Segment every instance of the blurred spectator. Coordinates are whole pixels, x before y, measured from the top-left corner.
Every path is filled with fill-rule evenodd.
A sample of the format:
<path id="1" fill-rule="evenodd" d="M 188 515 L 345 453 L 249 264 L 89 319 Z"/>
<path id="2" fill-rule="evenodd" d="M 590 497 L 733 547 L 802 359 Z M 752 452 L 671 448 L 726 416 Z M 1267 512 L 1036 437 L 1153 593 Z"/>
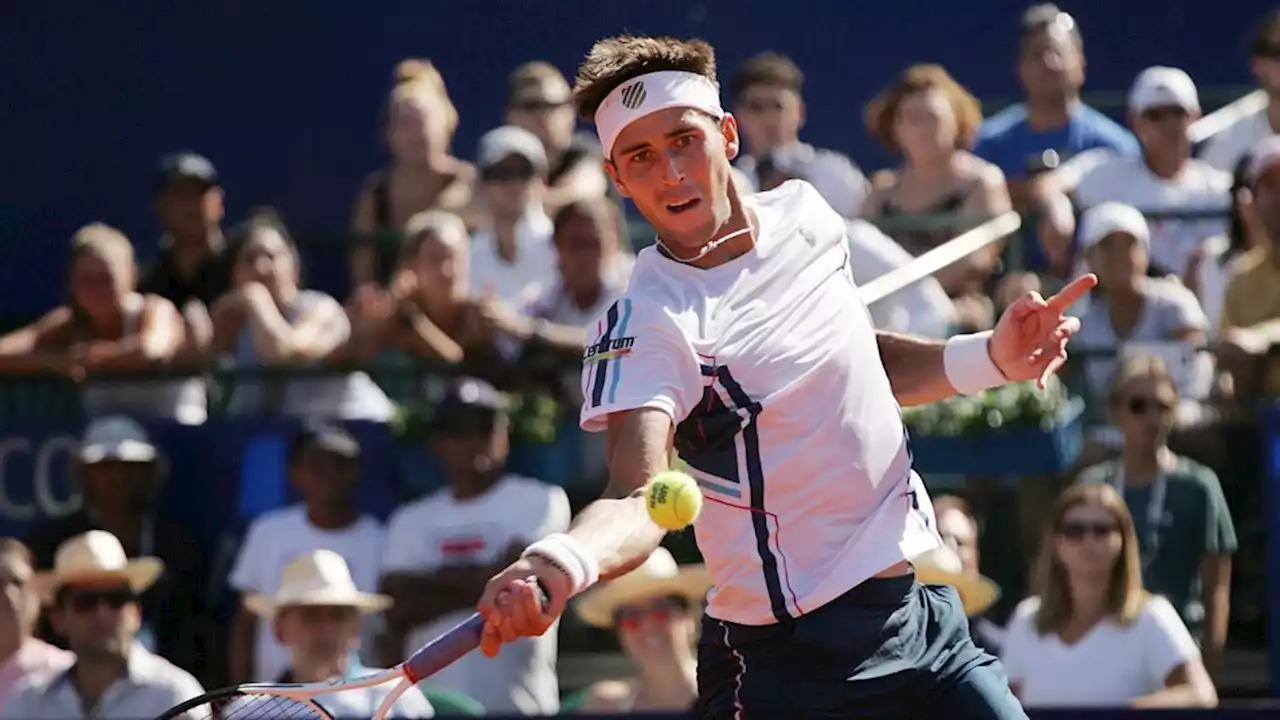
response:
<path id="1" fill-rule="evenodd" d="M 887 149 L 901 154 L 905 163 L 900 168 L 877 173 L 861 214 L 869 220 L 915 217 L 925 222 L 935 215 L 956 216 L 940 230 L 889 229 L 888 234 L 912 255 L 919 255 L 956 236 L 973 221 L 997 215 L 1011 209 L 1001 170 L 968 152 L 982 117 L 978 102 L 939 65 L 915 65 L 905 71 L 866 108 L 866 124 L 872 135 Z M 998 265 L 1002 246 L 995 243 L 938 272 L 936 277 L 950 296 L 957 299 L 958 323 L 967 328 L 989 327 L 993 320 L 991 304 L 985 298 L 983 286 Z"/>
<path id="2" fill-rule="evenodd" d="M 1193 639 L 1166 598 L 1149 595 L 1142 587 L 1140 554 L 1133 521 L 1119 493 L 1109 485 L 1073 485 L 1062 494 L 1047 525 L 1037 569 L 1036 594 L 1018 605 L 1007 629 L 1000 657 L 1013 690 L 1026 707 L 1213 707 L 1218 697 Z"/>
<path id="3" fill-rule="evenodd" d="M 360 591 L 353 582 L 350 571 L 342 556 L 330 550 L 318 549 L 297 556 L 284 567 L 273 595 L 249 594 L 244 597 L 245 608 L 272 624 L 275 634 L 287 650 L 290 660 L 286 669 L 272 681 L 280 683 L 317 683 L 358 678 L 377 671 L 359 664 L 361 614 L 377 614 L 391 605 L 390 597 Z M 331 716 L 337 718 L 371 717 L 394 688 L 394 683 L 348 690 L 322 696 L 318 701 Z M 428 718 L 434 715 L 431 706 L 416 687 L 411 687 L 391 706 L 388 718 Z"/>
<path id="4" fill-rule="evenodd" d="M 571 513 L 567 497 L 561 488 L 504 472 L 510 444 L 502 396 L 487 382 L 463 377 L 451 384 L 433 415 L 431 445 L 449 481 L 449 487 L 398 509 L 389 524 L 381 587 L 396 603 L 386 612 L 389 656 L 397 658 L 448 630 L 471 613 L 488 578 L 515 560 L 529 543 L 568 528 Z M 432 676 L 430 685 L 471 696 L 492 713 L 551 714 L 558 709 L 558 684 L 555 670 L 558 623 L 540 637 L 524 639 L 503 648 L 502 654 L 492 660 L 474 652 Z"/>
<path id="5" fill-rule="evenodd" d="M 4 587 L 3 597 L 0 601 L 0 708 L 4 705 L 14 687 L 29 676 L 39 676 L 63 671 L 73 664 L 75 655 L 34 637 L 34 632 L 40 609 L 40 601 L 33 585 L 34 564 L 30 550 L 19 541 L 11 538 L 1 538 L 0 543 L 0 585 Z"/>
<path id="6" fill-rule="evenodd" d="M 799 134 L 805 120 L 805 107 L 802 94 L 805 75 L 789 57 L 771 51 L 756 55 L 743 64 L 732 81 L 733 109 L 740 126 L 745 147 L 736 165 L 751 180 L 754 187 L 761 188 L 771 172 L 769 165 L 770 153 L 782 149 L 804 159 L 811 166 L 808 179 L 835 210 L 847 218 L 857 218 L 868 190 L 866 178 L 850 159 L 836 151 L 819 149 L 800 141 Z"/>
<path id="7" fill-rule="evenodd" d="M 1126 345 L 1149 352 L 1162 344 L 1172 344 L 1166 352 L 1170 356 L 1194 357 L 1193 352 L 1205 342 L 1208 321 L 1193 294 L 1176 281 L 1148 277 L 1147 272 L 1152 240 L 1146 221 L 1138 210 L 1122 203 L 1106 202 L 1087 209 L 1080 219 L 1080 245 L 1089 269 L 1099 277 L 1099 285 L 1080 317 L 1081 329 L 1072 339 L 1072 345 L 1097 351 L 1117 351 L 1121 357 L 1132 351 Z M 1085 357 L 1083 361 L 1090 397 L 1106 400 L 1116 363 L 1115 356 Z M 1182 375 L 1182 391 L 1200 400 L 1207 396 L 1212 379 L 1192 365 Z"/>
<path id="8" fill-rule="evenodd" d="M 1261 141 L 1250 155 L 1247 173 L 1253 202 L 1262 229 L 1260 246 L 1249 253 L 1228 283 L 1223 308 L 1221 331 L 1223 344 L 1219 357 L 1234 379 L 1236 397 L 1247 398 L 1262 393 L 1273 397 L 1280 394 L 1280 359 L 1268 358 L 1269 349 L 1280 342 L 1280 255 L 1275 248 L 1275 238 L 1280 237 L 1280 137 L 1272 136 Z"/>
<path id="9" fill-rule="evenodd" d="M 552 214 L 569 202 L 603 197 L 610 187 L 602 166 L 602 152 L 597 139 L 591 133 L 575 133 L 577 119 L 572 103 L 570 86 L 561 72 L 548 62 L 534 61 L 522 64 L 514 70 L 508 81 L 506 108 L 506 123 L 531 132 L 542 142 L 548 162 L 547 190 L 543 199 L 547 214 Z"/>
<path id="10" fill-rule="evenodd" d="M 159 514 L 159 493 L 166 479 L 166 466 L 144 429 L 136 421 L 124 416 L 107 416 L 91 422 L 85 430 L 73 474 L 83 494 L 83 507 L 71 515 L 46 521 L 34 528 L 29 542 L 38 569 L 46 570 L 54 566 L 57 550 L 70 539 L 95 529 L 109 532 L 130 558 L 159 557 L 166 569 L 140 597 L 141 622 L 137 630 L 137 642 L 184 669 L 202 676 L 208 671 L 207 661 L 213 651 L 212 624 L 204 606 L 204 590 L 208 569 L 200 542 L 181 524 Z"/>
<path id="11" fill-rule="evenodd" d="M 697 697 L 696 660 L 693 651 L 705 596 L 712 583 L 703 565 L 678 566 L 668 550 L 660 547 L 640 566 L 625 575 L 591 589 L 576 600 L 576 611 L 582 620 L 592 626 L 615 631 L 621 648 L 639 673 L 635 678 L 600 681 L 588 687 L 579 710 L 586 713 L 679 712 L 690 710 Z"/>
<path id="12" fill-rule="evenodd" d="M 233 274 L 234 289 L 220 299 L 213 309 L 214 334 L 208 352 L 215 357 L 230 355 L 238 367 L 296 367 L 324 359 L 352 333 L 349 319 L 339 302 L 324 293 L 300 288 L 300 261 L 298 249 L 282 222 L 273 212 L 261 209 L 232 232 Z M 381 390 L 362 371 L 335 376 L 240 381 L 232 391 L 228 409 L 233 414 L 283 414 L 295 417 L 323 417 L 384 421 L 391 415 L 391 405 Z"/>
<path id="13" fill-rule="evenodd" d="M 530 132 L 514 126 L 504 126 L 486 133 L 480 140 L 477 162 L 487 211 L 485 227 L 473 234 L 471 242 L 471 287 L 476 296 L 510 302 L 555 278 L 555 256 L 551 241 L 552 223 L 543 206 L 548 166 L 546 154 L 538 138 Z"/>
<path id="14" fill-rule="evenodd" d="M 1128 97 L 1129 120 L 1142 148 L 1141 156 L 1120 156 L 1106 149 L 1091 150 L 1037 178 L 1034 206 L 1042 213 L 1039 231 L 1052 270 L 1063 277 L 1072 269 L 1072 238 L 1076 227 L 1072 205 L 1080 211 L 1104 202 L 1117 201 L 1136 207 L 1146 215 L 1175 212 L 1224 212 L 1229 206 L 1230 175 L 1190 157 L 1189 125 L 1201 116 L 1196 84 L 1183 70 L 1167 67 L 1149 67 L 1136 77 Z M 1176 276 L 1198 296 L 1201 285 L 1200 269 L 1208 255 L 1208 240 L 1225 232 L 1225 223 L 1221 217 L 1200 218 L 1158 218 L 1151 221 L 1150 258 L 1154 274 Z"/>
<path id="15" fill-rule="evenodd" d="M 352 498 L 360 478 L 360 448 L 355 438 L 338 426 L 317 422 L 306 422 L 290 445 L 288 462 L 289 482 L 302 498 L 300 503 L 258 516 L 249 527 L 228 582 L 241 595 L 270 593 L 275 589 L 290 559 L 318 550 L 330 550 L 340 555 L 355 574 L 357 588 L 367 593 L 376 590 L 378 567 L 383 552 L 385 531 L 376 518 L 358 511 Z M 279 642 L 269 619 L 258 619 L 242 607 L 233 622 L 230 641 L 230 674 L 232 682 L 274 681 L 289 663 L 288 652 Z M 370 628 L 368 641 L 377 630 Z"/>
<path id="16" fill-rule="evenodd" d="M 1220 170 L 1231 171 L 1244 156 L 1261 140 L 1274 134 L 1280 125 L 1280 7 L 1267 12 L 1255 29 L 1250 44 L 1251 68 L 1260 88 L 1266 92 L 1269 100 L 1268 104 L 1255 112 L 1240 118 L 1233 124 L 1208 139 L 1199 154 L 1200 160 Z"/>
<path id="17" fill-rule="evenodd" d="M 151 556 L 128 560 L 117 539 L 108 532 L 95 530 L 72 538 L 58 548 L 54 570 L 36 575 L 35 581 L 59 634 L 66 636 L 77 659 L 68 670 L 50 675 L 32 676 L 20 684 L 0 710 L 0 717 L 13 720 L 89 718 L 154 718 L 174 706 L 205 692 L 191 675 L 152 653 L 134 639 L 142 621 L 137 598 L 164 572 L 163 562 Z M 190 720 L 202 720 L 189 712 Z"/>
<path id="18" fill-rule="evenodd" d="M 1122 457 L 1085 469 L 1080 482 L 1111 484 L 1121 494 L 1133 518 L 1142 565 L 1144 587 L 1169 599 L 1190 631 L 1200 638 L 1204 662 L 1211 671 L 1218 666 L 1226 638 L 1230 607 L 1231 558 L 1237 547 L 1235 528 L 1217 475 L 1207 467 L 1173 453 L 1167 446 L 1179 395 L 1169 371 L 1158 357 L 1134 357 L 1120 366 L 1110 390 L 1111 416 L 1124 435 Z"/>
<path id="19" fill-rule="evenodd" d="M 945 494 L 935 498 L 933 503 L 937 529 L 945 545 L 954 555 L 954 561 L 958 568 L 951 568 L 952 560 L 943 556 L 934 556 L 928 559 L 934 561 L 929 565 L 931 573 L 943 572 L 941 576 L 935 574 L 943 583 L 955 586 L 966 609 L 974 641 L 992 654 L 998 654 L 1005 630 L 983 615 L 1000 598 L 1000 587 L 981 574 L 979 548 L 978 524 L 968 504 L 956 495 Z M 917 558 L 912 561 L 920 577 L 921 560 Z"/>
<path id="20" fill-rule="evenodd" d="M 390 283 L 400 252 L 396 239 L 399 231 L 411 216 L 428 209 L 458 211 L 470 205 L 476 173 L 472 165 L 451 155 L 451 145 L 459 120 L 458 113 L 448 94 L 443 77 L 430 61 L 412 59 L 401 62 L 395 69 L 395 82 L 385 114 L 385 140 L 390 153 L 389 167 L 368 177 L 359 194 L 350 229 L 360 240 L 351 256 L 351 277 L 353 287 L 374 283 L 385 285 Z"/>
<path id="21" fill-rule="evenodd" d="M 1219 337 L 1227 287 L 1230 281 L 1265 242 L 1265 230 L 1258 216 L 1248 178 L 1249 159 L 1246 153 L 1235 166 L 1230 193 L 1231 206 L 1226 234 L 1210 239 L 1205 263 L 1201 266 L 1201 304 L 1210 322 L 1210 338 L 1215 340 Z"/>
<path id="22" fill-rule="evenodd" d="M 1027 9 L 1020 18 L 1017 74 L 1025 95 L 1025 101 L 1007 108 L 988 118 L 978 130 L 974 154 L 998 166 L 1003 171 L 1014 206 L 1022 212 L 1030 207 L 1029 179 L 1040 172 L 1052 169 L 1079 153 L 1098 148 L 1136 157 L 1139 148 L 1132 134 L 1079 99 L 1085 76 L 1085 60 L 1080 29 L 1073 17 L 1052 4 L 1040 4 Z M 1038 273 L 1046 269 L 1046 257 L 1037 242 L 1025 246 L 1025 268 Z"/>
<path id="23" fill-rule="evenodd" d="M 82 227 L 71 240 L 68 301 L 33 323 L 0 337 L 0 372 L 17 373 L 57 372 L 86 383 L 81 398 L 90 417 L 117 412 L 143 417 L 172 419 L 185 424 L 202 424 L 207 416 L 204 382 L 197 379 L 131 381 L 94 379 L 96 372 L 153 369 L 172 359 L 183 345 L 185 333 L 181 315 L 170 301 L 155 295 L 144 295 L 134 291 L 136 270 L 133 248 L 128 238 L 115 229 L 100 223 Z"/>
<path id="24" fill-rule="evenodd" d="M 212 330 L 209 318 L 209 308 L 230 286 L 231 267 L 221 226 L 224 216 L 224 195 L 216 169 L 208 159 L 190 150 L 164 156 L 157 166 L 155 186 L 155 212 L 164 233 L 159 257 L 144 274 L 138 285 L 139 292 L 161 296 L 173 303 L 182 313 L 189 333 L 207 342 Z"/>

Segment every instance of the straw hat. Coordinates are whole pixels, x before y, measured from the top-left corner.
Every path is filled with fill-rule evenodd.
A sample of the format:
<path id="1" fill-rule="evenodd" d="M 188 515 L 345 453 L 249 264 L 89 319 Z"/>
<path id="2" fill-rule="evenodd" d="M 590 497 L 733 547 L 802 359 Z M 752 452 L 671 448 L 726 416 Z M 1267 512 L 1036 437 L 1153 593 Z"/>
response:
<path id="1" fill-rule="evenodd" d="M 316 550 L 293 559 L 284 568 L 278 589 L 273 597 L 256 594 L 246 595 L 243 605 L 254 614 L 270 617 L 285 607 L 314 606 L 352 607 L 366 613 L 377 613 L 393 605 L 389 596 L 360 592 L 355 585 L 348 567 L 341 555 L 329 550 Z"/>
<path id="2" fill-rule="evenodd" d="M 129 559 L 118 539 L 110 533 L 100 530 L 91 531 L 68 539 L 59 546 L 56 553 L 54 567 L 51 571 L 37 573 L 33 579 L 35 587 L 43 602 L 51 603 L 58 590 L 65 585 L 78 582 L 98 582 L 103 580 L 118 579 L 126 581 L 135 594 L 141 594 L 155 582 L 164 570 L 163 562 L 153 557 Z"/>
<path id="3" fill-rule="evenodd" d="M 992 606 L 1000 597 L 1001 591 L 997 584 L 985 576 L 964 572 L 959 556 L 945 544 L 911 559 L 917 580 L 922 584 L 949 585 L 956 588 L 967 616 L 980 615 Z"/>
<path id="4" fill-rule="evenodd" d="M 616 612 L 619 607 L 652 598 L 664 596 L 679 596 L 687 599 L 693 608 L 700 608 L 704 597 L 712 584 L 704 565 L 679 566 L 666 548 L 657 548 L 641 566 L 623 576 L 592 589 L 582 595 L 576 603 L 576 612 L 585 623 L 602 628 L 613 628 Z"/>

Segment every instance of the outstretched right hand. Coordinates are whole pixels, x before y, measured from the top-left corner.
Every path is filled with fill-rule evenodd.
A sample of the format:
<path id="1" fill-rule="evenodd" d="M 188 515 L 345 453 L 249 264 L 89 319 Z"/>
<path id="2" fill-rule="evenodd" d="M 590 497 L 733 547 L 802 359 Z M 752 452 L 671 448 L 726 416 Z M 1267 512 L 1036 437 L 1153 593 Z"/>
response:
<path id="1" fill-rule="evenodd" d="M 541 636 L 561 615 L 572 591 L 571 580 L 564 572 L 535 555 L 517 560 L 492 578 L 487 584 L 478 605 L 478 610 L 485 620 L 480 649 L 488 657 L 498 656 L 502 645 L 513 642 L 521 638 Z M 544 592 L 547 602 L 543 604 Z"/>

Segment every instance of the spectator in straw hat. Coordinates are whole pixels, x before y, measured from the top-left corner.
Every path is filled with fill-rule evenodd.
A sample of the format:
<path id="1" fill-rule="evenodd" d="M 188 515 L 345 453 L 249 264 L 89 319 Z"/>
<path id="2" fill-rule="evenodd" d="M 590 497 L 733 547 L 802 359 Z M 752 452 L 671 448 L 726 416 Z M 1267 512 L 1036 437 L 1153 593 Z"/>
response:
<path id="1" fill-rule="evenodd" d="M 703 565 L 678 566 L 667 550 L 659 547 L 640 567 L 617 579 L 588 591 L 577 603 L 577 613 L 584 622 L 597 627 L 616 630 L 622 649 L 639 670 L 639 676 L 631 679 L 601 681 L 588 688 L 581 708 L 583 712 L 682 711 L 691 707 L 697 697 L 696 664 L 692 649 L 704 596 L 712 585 Z"/>
<path id="2" fill-rule="evenodd" d="M 76 656 L 75 664 L 65 671 L 22 681 L 0 711 L 0 717 L 27 720 L 41 718 L 64 720 L 69 718 L 128 719 L 153 717 L 204 691 L 191 675 L 149 651 L 135 640 L 142 621 L 138 598 L 161 574 L 165 565 L 155 557 L 128 558 L 119 541 L 107 531 L 93 530 L 65 541 L 58 550 L 53 570 L 35 575 L 34 585 L 43 602 L 49 607 L 54 628 L 65 637 Z"/>
<path id="3" fill-rule="evenodd" d="M 361 592 L 357 589 L 345 560 L 336 552 L 320 549 L 301 555 L 286 565 L 274 595 L 247 594 L 243 601 L 247 610 L 272 622 L 276 637 L 288 651 L 292 663 L 276 681 L 282 683 L 302 683 L 325 682 L 335 678 L 350 679 L 375 672 L 362 666 L 358 658 L 362 615 L 381 612 L 393 605 L 389 596 Z M 391 685 L 345 691 L 320 698 L 320 702 L 333 717 L 370 717 L 391 692 Z M 390 716 L 401 718 L 426 718 L 434 715 L 431 705 L 417 688 L 410 688 L 392 707 Z"/>

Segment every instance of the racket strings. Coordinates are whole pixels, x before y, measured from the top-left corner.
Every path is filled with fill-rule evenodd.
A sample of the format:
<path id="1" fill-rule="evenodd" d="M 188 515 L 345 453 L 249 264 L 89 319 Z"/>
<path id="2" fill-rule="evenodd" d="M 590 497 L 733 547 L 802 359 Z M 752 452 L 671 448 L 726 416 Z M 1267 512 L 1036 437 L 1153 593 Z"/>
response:
<path id="1" fill-rule="evenodd" d="M 188 720 L 331 720 L 330 715 L 306 703 L 279 695 L 263 694 L 244 694 L 213 702 L 193 710 L 185 715 Z"/>

